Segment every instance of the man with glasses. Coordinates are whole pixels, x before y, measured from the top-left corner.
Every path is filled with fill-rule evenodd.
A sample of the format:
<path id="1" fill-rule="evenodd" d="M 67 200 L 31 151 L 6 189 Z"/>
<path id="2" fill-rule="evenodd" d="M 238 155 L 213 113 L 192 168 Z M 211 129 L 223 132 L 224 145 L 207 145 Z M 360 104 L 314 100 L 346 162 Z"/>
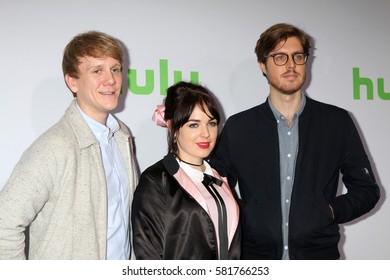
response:
<path id="1" fill-rule="evenodd" d="M 351 221 L 370 211 L 376 204 L 380 195 L 369 161 L 356 128 L 348 112 L 340 108 L 313 100 L 303 94 L 302 89 L 306 76 L 306 62 L 309 56 L 310 38 L 306 33 L 292 25 L 282 23 L 272 26 L 262 34 L 257 42 L 255 50 L 260 68 L 269 83 L 270 91 L 267 100 L 262 104 L 230 117 L 224 126 L 216 152 L 216 158 L 229 172 L 232 186 L 238 183 L 237 189 L 242 216 L 243 235 L 242 254 L 243 259 L 340 259 L 338 244 L 340 239 L 339 224 Z M 347 192 L 340 195 L 338 191 L 340 172 Z"/>

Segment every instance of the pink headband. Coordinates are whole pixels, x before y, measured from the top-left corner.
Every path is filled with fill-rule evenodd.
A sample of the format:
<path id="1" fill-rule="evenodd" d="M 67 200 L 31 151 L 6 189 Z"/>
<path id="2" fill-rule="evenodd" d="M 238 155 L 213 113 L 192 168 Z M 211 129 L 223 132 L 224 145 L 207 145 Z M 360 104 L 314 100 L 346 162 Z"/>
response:
<path id="1" fill-rule="evenodd" d="M 152 117 L 152 120 L 159 126 L 163 127 L 167 127 L 167 125 L 164 119 L 165 111 L 165 105 L 157 105 L 157 106 Z"/>

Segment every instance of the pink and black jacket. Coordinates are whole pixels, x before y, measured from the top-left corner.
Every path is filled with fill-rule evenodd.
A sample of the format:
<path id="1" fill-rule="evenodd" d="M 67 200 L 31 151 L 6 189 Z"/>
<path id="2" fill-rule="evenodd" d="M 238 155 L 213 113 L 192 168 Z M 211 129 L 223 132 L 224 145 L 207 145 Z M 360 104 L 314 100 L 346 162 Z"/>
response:
<path id="1" fill-rule="evenodd" d="M 141 175 L 140 180 L 135 192 L 132 207 L 133 247 L 137 259 L 168 259 L 197 260 L 218 259 L 218 245 L 216 230 L 207 210 L 207 206 L 204 199 L 195 185 L 181 168 L 172 154 L 168 154 L 163 159 L 146 169 Z M 228 229 L 229 235 L 229 246 L 228 259 L 240 259 L 241 245 L 241 233 L 239 223 L 239 208 L 236 204 L 233 217 L 229 217 L 233 221 Z M 234 195 L 228 185 L 225 177 L 221 177 L 217 171 L 213 169 L 214 176 L 223 182 L 221 187 L 226 189 L 233 198 Z"/>

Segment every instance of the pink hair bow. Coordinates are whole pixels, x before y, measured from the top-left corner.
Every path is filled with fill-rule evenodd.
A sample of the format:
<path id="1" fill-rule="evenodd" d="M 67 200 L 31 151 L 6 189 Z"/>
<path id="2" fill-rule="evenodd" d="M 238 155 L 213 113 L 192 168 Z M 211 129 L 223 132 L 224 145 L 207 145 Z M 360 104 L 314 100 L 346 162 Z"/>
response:
<path id="1" fill-rule="evenodd" d="M 167 125 L 164 119 L 165 111 L 165 105 L 157 105 L 157 108 L 156 108 L 152 117 L 152 120 L 159 126 L 163 127 L 167 127 Z"/>

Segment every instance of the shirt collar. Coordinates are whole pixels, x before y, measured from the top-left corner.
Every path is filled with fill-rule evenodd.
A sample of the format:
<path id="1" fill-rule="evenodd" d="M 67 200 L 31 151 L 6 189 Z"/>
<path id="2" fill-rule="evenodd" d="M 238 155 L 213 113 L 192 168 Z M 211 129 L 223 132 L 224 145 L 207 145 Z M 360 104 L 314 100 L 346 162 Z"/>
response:
<path id="1" fill-rule="evenodd" d="M 306 102 L 306 98 L 304 94 L 301 94 L 301 100 L 300 104 L 296 113 L 294 114 L 293 119 L 294 120 L 298 118 L 302 112 L 305 106 Z M 271 101 L 269 96 L 268 96 L 267 100 L 270 107 L 274 115 L 277 120 L 281 120 L 285 118 L 284 117 L 273 105 Z"/>
<path id="2" fill-rule="evenodd" d="M 84 119 L 85 120 L 92 131 L 96 138 L 99 142 L 102 140 L 108 141 L 119 129 L 119 124 L 117 120 L 110 114 L 108 114 L 106 125 L 104 125 L 96 121 L 89 116 L 84 112 L 83 111 L 76 102 L 76 105 Z"/>
<path id="3" fill-rule="evenodd" d="M 194 182 L 202 182 L 203 180 L 204 173 L 206 173 L 212 176 L 214 176 L 212 169 L 208 162 L 204 160 L 203 163 L 205 167 L 205 171 L 203 172 L 193 168 L 187 164 L 177 159 L 176 159 L 180 166 L 186 173 Z"/>

